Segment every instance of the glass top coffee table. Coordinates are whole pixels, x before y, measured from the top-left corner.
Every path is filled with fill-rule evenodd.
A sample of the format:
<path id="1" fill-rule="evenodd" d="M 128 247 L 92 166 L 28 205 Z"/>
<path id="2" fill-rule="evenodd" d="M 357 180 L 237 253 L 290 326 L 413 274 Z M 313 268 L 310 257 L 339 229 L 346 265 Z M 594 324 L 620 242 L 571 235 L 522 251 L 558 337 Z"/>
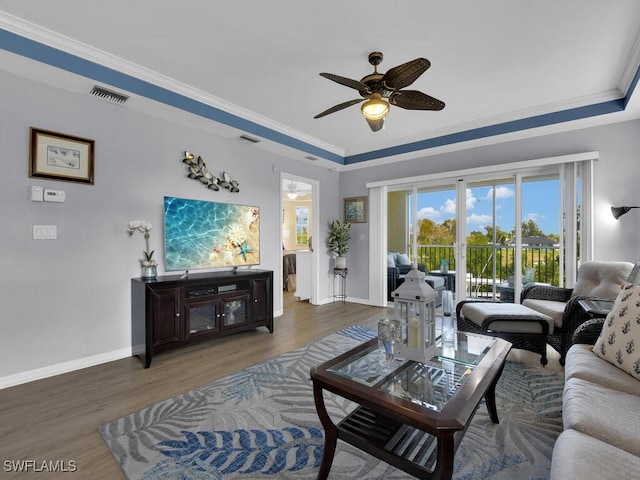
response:
<path id="1" fill-rule="evenodd" d="M 450 347 L 439 346 L 437 356 L 424 363 L 400 359 L 388 361 L 383 359 L 375 338 L 311 370 L 316 408 L 325 432 L 324 455 L 317 479 L 327 479 L 332 464 L 338 438 L 418 478 L 451 479 L 455 452 L 483 397 L 485 398 L 491 421 L 498 423 L 495 401 L 495 389 L 511 347 L 510 343 L 498 338 L 461 332 L 456 332 L 456 342 Z M 336 425 L 331 419 L 324 402 L 324 389 L 358 404 L 357 408 Z"/>

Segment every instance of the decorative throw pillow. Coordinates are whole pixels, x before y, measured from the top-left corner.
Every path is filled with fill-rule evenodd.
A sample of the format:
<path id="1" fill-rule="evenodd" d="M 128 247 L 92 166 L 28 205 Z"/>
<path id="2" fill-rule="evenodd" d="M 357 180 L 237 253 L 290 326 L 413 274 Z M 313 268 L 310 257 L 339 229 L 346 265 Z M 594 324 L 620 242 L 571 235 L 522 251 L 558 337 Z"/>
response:
<path id="1" fill-rule="evenodd" d="M 387 256 L 387 267 L 391 267 L 392 268 L 396 266 L 395 263 L 395 254 L 388 253 Z"/>
<path id="2" fill-rule="evenodd" d="M 397 260 L 398 265 L 408 266 L 412 265 L 411 261 L 406 253 L 398 253 Z"/>
<path id="3" fill-rule="evenodd" d="M 607 316 L 602 330 L 593 350 L 595 354 L 640 380 L 640 286 L 626 283 L 617 297 L 612 310 Z"/>

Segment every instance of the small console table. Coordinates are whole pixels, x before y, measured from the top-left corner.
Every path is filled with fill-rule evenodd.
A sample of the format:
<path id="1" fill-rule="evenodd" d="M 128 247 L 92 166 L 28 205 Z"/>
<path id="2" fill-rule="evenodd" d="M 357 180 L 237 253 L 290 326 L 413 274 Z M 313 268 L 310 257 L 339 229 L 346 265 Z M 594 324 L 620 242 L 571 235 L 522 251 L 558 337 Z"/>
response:
<path id="1" fill-rule="evenodd" d="M 135 278 L 131 280 L 132 312 L 132 354 L 139 356 L 145 368 L 149 367 L 154 355 L 161 352 L 263 326 L 273 333 L 273 272 L 265 270 L 243 270 L 238 272 L 224 271 L 211 273 L 191 274 L 186 277 L 176 275 L 147 279 Z"/>
<path id="2" fill-rule="evenodd" d="M 595 300 L 586 298 L 588 299 L 579 299 L 578 303 L 590 319 L 599 318 L 605 318 L 612 309 L 614 304 L 614 300 Z"/>

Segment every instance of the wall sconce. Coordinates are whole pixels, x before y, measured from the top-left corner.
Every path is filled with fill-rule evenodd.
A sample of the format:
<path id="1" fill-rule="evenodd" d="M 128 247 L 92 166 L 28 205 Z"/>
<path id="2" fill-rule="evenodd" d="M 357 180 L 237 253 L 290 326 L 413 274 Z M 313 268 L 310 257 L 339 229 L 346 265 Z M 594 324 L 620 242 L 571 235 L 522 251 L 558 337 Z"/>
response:
<path id="1" fill-rule="evenodd" d="M 611 209 L 612 214 L 615 219 L 619 219 L 619 217 L 625 214 L 632 209 L 636 208 L 640 208 L 640 206 L 628 206 L 616 207 L 612 206 Z"/>

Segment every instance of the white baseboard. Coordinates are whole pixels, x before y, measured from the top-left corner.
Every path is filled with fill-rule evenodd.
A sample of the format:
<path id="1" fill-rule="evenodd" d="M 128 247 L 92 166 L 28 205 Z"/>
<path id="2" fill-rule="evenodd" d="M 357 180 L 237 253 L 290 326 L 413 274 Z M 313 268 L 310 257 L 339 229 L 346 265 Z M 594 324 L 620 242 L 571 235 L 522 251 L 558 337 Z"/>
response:
<path id="1" fill-rule="evenodd" d="M 66 362 L 7 376 L 0 378 L 0 389 L 7 388 L 30 382 L 81 369 L 124 358 L 130 357 L 132 353 L 131 347 L 88 357 Z"/>

